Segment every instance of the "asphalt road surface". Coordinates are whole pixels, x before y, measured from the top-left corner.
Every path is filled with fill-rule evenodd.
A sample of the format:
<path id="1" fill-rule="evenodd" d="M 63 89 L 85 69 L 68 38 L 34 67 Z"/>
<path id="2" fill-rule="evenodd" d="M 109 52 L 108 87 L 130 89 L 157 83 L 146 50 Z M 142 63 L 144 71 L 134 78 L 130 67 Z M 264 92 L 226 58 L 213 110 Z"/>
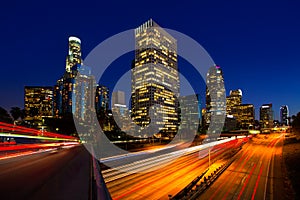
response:
<path id="1" fill-rule="evenodd" d="M 7 200 L 16 200 L 20 199 L 24 200 L 28 199 L 32 200 L 37 199 L 42 200 L 70 199 L 74 200 L 78 199 L 83 200 L 89 198 L 90 169 L 90 156 L 83 146 L 79 146 L 67 149 L 62 149 L 58 151 L 36 154 L 29 156 L 24 156 L 0 161 L 0 199 Z"/>
<path id="2" fill-rule="evenodd" d="M 281 169 L 282 149 L 284 136 L 280 134 L 272 134 L 270 135 L 260 135 L 253 139 L 245 145 L 241 151 L 237 154 L 237 158 L 230 166 L 199 198 L 200 199 L 242 199 L 284 199 L 284 191 L 283 182 L 284 180 Z"/>
<path id="3" fill-rule="evenodd" d="M 105 180 L 109 191 L 113 199 L 169 199 L 168 195 L 175 195 L 204 171 L 208 167 L 209 161 L 208 163 L 207 150 L 191 152 L 176 159 L 172 162 L 168 164 L 163 163 L 164 160 L 169 154 L 164 155 L 155 159 L 144 160 L 127 166 L 123 166 L 122 171 L 113 170 L 111 169 L 102 171 Z M 237 140 L 229 143 L 216 146 L 211 150 L 211 160 L 221 159 L 227 153 L 229 149 L 237 144 Z M 131 170 L 140 169 L 144 167 L 148 167 L 154 164 L 160 163 L 162 162 L 161 166 L 157 169 L 153 171 L 146 170 L 146 172 L 141 172 L 129 174 L 126 170 L 130 171 Z"/>

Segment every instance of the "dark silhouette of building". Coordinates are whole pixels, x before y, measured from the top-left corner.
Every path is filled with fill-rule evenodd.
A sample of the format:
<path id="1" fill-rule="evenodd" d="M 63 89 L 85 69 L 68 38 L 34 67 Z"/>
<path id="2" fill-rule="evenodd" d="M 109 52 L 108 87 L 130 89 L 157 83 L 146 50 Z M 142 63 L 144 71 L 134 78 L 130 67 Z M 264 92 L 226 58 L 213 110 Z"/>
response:
<path id="1" fill-rule="evenodd" d="M 287 125 L 285 126 L 289 125 L 289 121 L 288 116 L 289 118 L 289 113 L 288 106 L 286 105 L 284 105 L 280 107 L 280 123 L 283 125 Z"/>

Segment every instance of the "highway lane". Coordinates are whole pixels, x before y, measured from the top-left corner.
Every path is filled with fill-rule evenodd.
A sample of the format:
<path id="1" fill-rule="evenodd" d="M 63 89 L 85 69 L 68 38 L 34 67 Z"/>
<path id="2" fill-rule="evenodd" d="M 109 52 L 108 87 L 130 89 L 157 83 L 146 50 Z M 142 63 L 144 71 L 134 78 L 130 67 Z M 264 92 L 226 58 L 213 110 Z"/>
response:
<path id="1" fill-rule="evenodd" d="M 88 199 L 89 195 L 90 167 L 90 156 L 83 146 L 78 146 L 72 148 L 59 150 L 58 152 L 50 152 L 15 158 L 0 161 L 0 191 L 1 199 L 13 200 L 22 199 Z"/>
<path id="2" fill-rule="evenodd" d="M 203 149 L 200 153 L 198 151 L 187 154 L 178 158 L 169 164 L 154 171 L 142 173 L 126 174 L 116 179 L 111 178 L 120 174 L 114 170 L 105 170 L 102 172 L 109 191 L 113 199 L 168 199 L 168 195 L 175 195 L 205 170 L 208 166 L 208 156 L 201 156 L 206 154 Z M 238 140 L 234 140 L 226 144 L 222 144 L 214 147 L 211 152 L 211 161 L 222 159 L 232 147 L 236 147 Z M 153 160 L 142 163 L 148 165 Z M 111 177 L 110 173 L 116 173 Z M 135 166 L 129 166 L 130 169 Z"/>
<path id="3" fill-rule="evenodd" d="M 281 172 L 281 164 L 280 157 L 282 153 L 283 135 L 279 134 L 273 134 L 265 136 L 260 135 L 255 138 L 244 146 L 242 150 L 236 155 L 236 160 L 231 165 L 198 199 L 283 199 L 283 178 Z"/>

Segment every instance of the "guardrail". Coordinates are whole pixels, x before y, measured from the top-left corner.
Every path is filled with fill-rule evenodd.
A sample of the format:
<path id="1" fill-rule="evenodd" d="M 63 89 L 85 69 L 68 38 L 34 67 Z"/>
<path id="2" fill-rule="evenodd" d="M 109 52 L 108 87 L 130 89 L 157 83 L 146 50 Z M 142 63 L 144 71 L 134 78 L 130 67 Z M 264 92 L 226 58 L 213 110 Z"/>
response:
<path id="1" fill-rule="evenodd" d="M 169 199 L 176 200 L 194 200 L 198 198 L 222 173 L 229 167 L 236 158 L 235 157 L 231 157 L 231 159 L 226 163 L 220 166 L 214 170 L 211 174 L 206 177 L 205 174 L 208 172 L 209 168 L 204 171 L 201 175 L 197 177 L 187 186 L 173 197 L 169 195 Z M 238 148 L 233 154 L 234 155 L 242 148 Z M 204 177 L 203 181 L 199 184 L 198 184 L 202 177 Z"/>
<path id="2" fill-rule="evenodd" d="M 93 150 L 92 149 L 91 163 L 91 180 L 90 187 L 91 185 L 90 194 L 90 200 L 110 200 L 112 199 L 109 192 L 107 188 L 103 177 L 101 171 L 100 167 L 99 162 L 95 159 Z"/>
<path id="3" fill-rule="evenodd" d="M 187 186 L 173 197 L 172 197 L 169 199 L 175 200 L 184 198 L 187 194 L 188 192 L 192 190 L 192 189 L 206 173 L 208 170 L 207 168 L 201 175 L 197 177 Z"/>
<path id="4" fill-rule="evenodd" d="M 209 175 L 208 178 L 205 177 L 203 182 L 199 183 L 201 184 L 197 186 L 196 189 L 191 191 L 184 199 L 194 200 L 198 198 L 206 189 L 208 189 L 211 184 L 227 169 L 232 163 L 235 159 L 236 158 L 232 158 L 230 161 L 223 165 L 218 168 Z"/>

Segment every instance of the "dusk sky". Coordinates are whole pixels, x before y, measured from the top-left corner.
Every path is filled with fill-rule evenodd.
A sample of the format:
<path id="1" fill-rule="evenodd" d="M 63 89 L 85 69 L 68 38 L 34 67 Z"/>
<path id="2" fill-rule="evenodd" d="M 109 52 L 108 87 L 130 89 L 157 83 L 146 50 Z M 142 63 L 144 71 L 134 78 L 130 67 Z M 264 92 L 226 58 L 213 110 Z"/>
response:
<path id="1" fill-rule="evenodd" d="M 275 118 L 279 118 L 279 106 L 284 105 L 289 105 L 290 115 L 300 112 L 300 94 L 299 90 L 300 82 L 300 2 L 291 0 L 273 1 L 204 1 L 200 0 L 190 1 L 81 1 L 12 1 L 2 2 L 0 7 L 1 43 L 0 47 L 1 67 L 0 91 L 1 95 L 0 106 L 9 110 L 12 106 L 24 107 L 24 86 L 53 86 L 63 74 L 65 69 L 65 59 L 68 51 L 68 36 L 77 36 L 82 40 L 82 46 L 83 58 L 96 46 L 104 40 L 120 32 L 137 27 L 150 18 L 154 19 L 160 26 L 176 30 L 193 38 L 205 48 L 216 64 L 220 65 L 223 71 L 227 96 L 231 89 L 243 89 L 243 103 L 253 103 L 256 109 L 256 119 L 258 119 L 258 111 L 260 106 L 265 103 L 273 103 Z M 116 67 L 125 68 L 130 68 L 131 60 L 122 59 Z"/>

